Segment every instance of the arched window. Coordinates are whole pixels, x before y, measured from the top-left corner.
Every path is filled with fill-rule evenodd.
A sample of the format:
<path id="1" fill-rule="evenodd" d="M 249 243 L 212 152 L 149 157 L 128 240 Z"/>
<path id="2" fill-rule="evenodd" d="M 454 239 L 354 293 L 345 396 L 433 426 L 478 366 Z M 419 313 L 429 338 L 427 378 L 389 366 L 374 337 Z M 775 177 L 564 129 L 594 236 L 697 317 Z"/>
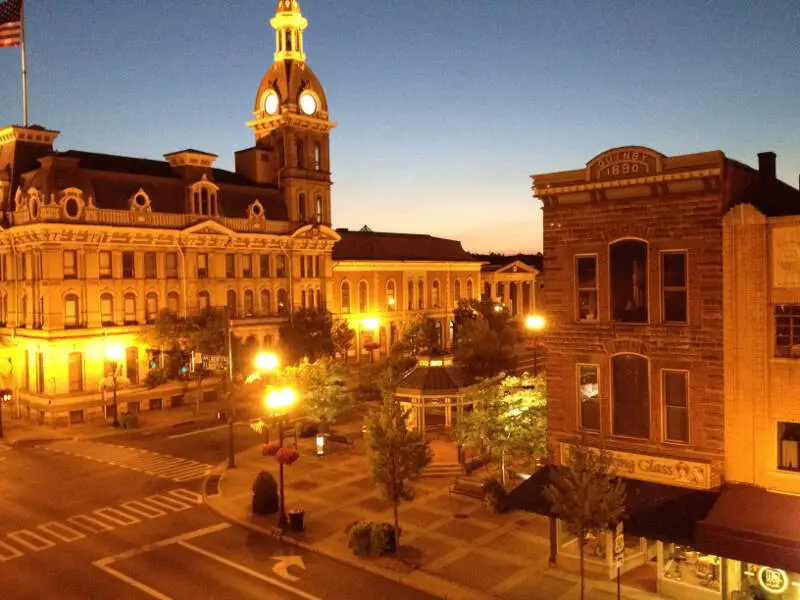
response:
<path id="1" fill-rule="evenodd" d="M 359 284 L 359 312 L 367 312 L 368 308 L 368 286 L 366 281 L 361 281 Z"/>
<path id="2" fill-rule="evenodd" d="M 237 296 L 235 290 L 228 290 L 226 294 L 226 304 L 228 311 L 229 316 L 232 318 L 236 318 L 237 302 Z"/>
<path id="3" fill-rule="evenodd" d="M 79 300 L 77 294 L 68 294 L 64 297 L 65 307 L 65 313 L 64 324 L 65 328 L 78 327 L 79 323 Z"/>
<path id="4" fill-rule="evenodd" d="M 6 326 L 8 317 L 8 298 L 4 293 L 0 298 L 0 325 Z"/>
<path id="5" fill-rule="evenodd" d="M 302 291 L 301 292 L 301 299 L 300 304 L 302 309 L 306 309 L 307 308 L 306 301 L 306 291 L 304 290 Z"/>
<path id="6" fill-rule="evenodd" d="M 457 278 L 454 282 L 453 295 L 453 303 L 456 307 L 462 298 L 461 293 L 461 282 Z"/>
<path id="7" fill-rule="evenodd" d="M 302 139 L 297 139 L 296 142 L 297 160 L 297 164 L 299 168 L 305 168 L 305 150 L 304 143 Z"/>
<path id="8" fill-rule="evenodd" d="M 613 316 L 614 321 L 641 323 L 648 322 L 647 279 L 648 247 L 646 242 L 639 240 L 621 240 L 611 243 L 610 248 L 610 282 Z"/>
<path id="9" fill-rule="evenodd" d="M 321 223 L 323 220 L 323 201 L 321 195 L 317 195 L 315 198 L 315 219 L 316 223 Z"/>
<path id="10" fill-rule="evenodd" d="M 158 312 L 158 298 L 155 292 L 151 292 L 146 295 L 145 300 L 145 313 L 146 323 L 151 324 L 155 322 Z"/>
<path id="11" fill-rule="evenodd" d="M 320 145 L 319 143 L 315 143 L 314 148 L 314 168 L 315 170 L 319 170 L 321 169 L 320 158 Z"/>
<path id="12" fill-rule="evenodd" d="M 407 307 L 409 311 L 414 309 L 414 281 L 408 281 L 407 288 Z"/>
<path id="13" fill-rule="evenodd" d="M 350 285 L 348 281 L 343 281 L 341 285 L 340 299 L 341 301 L 341 313 L 351 313 L 351 302 Z"/>
<path id="14" fill-rule="evenodd" d="M 316 290 L 316 304 L 317 310 L 322 311 L 323 309 L 323 305 L 321 299 L 321 292 L 320 290 Z"/>
<path id="15" fill-rule="evenodd" d="M 178 292 L 172 292 L 168 293 L 167 300 L 167 311 L 173 315 L 177 315 L 180 309 L 180 298 Z"/>
<path id="16" fill-rule="evenodd" d="M 260 293 L 260 302 L 261 310 L 262 314 L 267 315 L 272 314 L 271 294 L 269 290 L 263 289 Z"/>
<path id="17" fill-rule="evenodd" d="M 138 323 L 136 308 L 136 296 L 132 293 L 128 293 L 123 296 L 124 320 L 124 325 L 137 325 Z"/>
<path id="18" fill-rule="evenodd" d="M 466 298 L 471 300 L 472 298 L 473 300 L 473 283 L 471 279 L 468 279 L 466 285 Z"/>
<path id="19" fill-rule="evenodd" d="M 298 220 L 304 222 L 306 221 L 306 197 L 304 193 L 300 193 L 298 197 Z"/>
<path id="20" fill-rule="evenodd" d="M 201 291 L 198 295 L 198 308 L 201 312 L 206 310 L 210 308 L 210 297 L 209 292 L 205 291 Z"/>
<path id="21" fill-rule="evenodd" d="M 277 293 L 277 306 L 279 314 L 287 314 L 290 310 L 287 291 L 284 289 L 279 289 Z"/>
<path id="22" fill-rule="evenodd" d="M 204 215 L 209 214 L 209 197 L 207 188 L 203 187 L 201 190 L 201 200 L 200 205 L 199 214 Z"/>
<path id="23" fill-rule="evenodd" d="M 440 285 L 438 280 L 434 280 L 432 283 L 431 308 L 439 308 L 440 304 Z"/>
<path id="24" fill-rule="evenodd" d="M 421 311 L 425 306 L 424 297 L 425 299 L 425 289 L 424 282 L 420 280 L 418 283 L 418 307 Z"/>
<path id="25" fill-rule="evenodd" d="M 27 296 L 23 294 L 21 302 L 19 313 L 20 313 L 18 319 L 20 327 L 25 327 L 27 318 Z"/>
<path id="26" fill-rule="evenodd" d="M 649 361 L 644 357 L 636 354 L 625 353 L 611 356 L 611 374 L 613 413 L 613 434 L 618 435 L 645 439 L 649 438 L 650 430 Z"/>
<path id="27" fill-rule="evenodd" d="M 492 290 L 491 283 L 489 282 L 484 282 L 483 288 L 482 299 L 482 300 L 486 301 L 490 301 L 492 298 Z"/>
<path id="28" fill-rule="evenodd" d="M 113 297 L 111 293 L 103 293 L 100 297 L 100 315 L 101 325 L 105 327 L 114 325 L 113 301 Z"/>
<path id="29" fill-rule="evenodd" d="M 314 296 L 314 290 L 308 290 L 307 292 L 307 296 L 308 308 L 313 311 L 315 309 Z"/>
<path id="30" fill-rule="evenodd" d="M 244 310 L 246 318 L 254 314 L 255 306 L 255 299 L 253 291 L 248 289 L 244 293 Z"/>
<path id="31" fill-rule="evenodd" d="M 392 311 L 396 310 L 396 303 L 397 305 L 396 296 L 396 288 L 394 280 L 389 280 L 387 283 L 387 310 Z"/>

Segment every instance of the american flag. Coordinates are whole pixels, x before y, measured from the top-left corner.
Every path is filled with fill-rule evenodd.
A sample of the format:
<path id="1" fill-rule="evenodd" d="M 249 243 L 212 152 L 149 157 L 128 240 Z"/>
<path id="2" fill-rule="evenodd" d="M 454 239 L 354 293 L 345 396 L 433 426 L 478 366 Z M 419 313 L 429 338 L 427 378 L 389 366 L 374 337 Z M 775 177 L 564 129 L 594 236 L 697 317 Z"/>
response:
<path id="1" fill-rule="evenodd" d="M 23 0 L 5 0 L 0 3 L 0 48 L 18 46 L 21 44 L 22 27 L 22 4 Z"/>

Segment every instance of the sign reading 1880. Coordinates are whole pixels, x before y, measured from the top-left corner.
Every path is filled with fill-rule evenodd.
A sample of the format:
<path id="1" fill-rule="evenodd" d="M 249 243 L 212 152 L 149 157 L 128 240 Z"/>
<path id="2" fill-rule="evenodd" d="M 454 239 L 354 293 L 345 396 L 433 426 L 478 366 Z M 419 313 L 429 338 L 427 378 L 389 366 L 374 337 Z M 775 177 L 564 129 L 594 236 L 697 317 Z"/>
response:
<path id="1" fill-rule="evenodd" d="M 626 177 L 640 177 L 655 173 L 657 157 L 653 154 L 640 149 L 622 149 L 610 151 L 596 158 L 590 166 L 592 171 L 591 175 L 597 180 L 621 178 Z"/>

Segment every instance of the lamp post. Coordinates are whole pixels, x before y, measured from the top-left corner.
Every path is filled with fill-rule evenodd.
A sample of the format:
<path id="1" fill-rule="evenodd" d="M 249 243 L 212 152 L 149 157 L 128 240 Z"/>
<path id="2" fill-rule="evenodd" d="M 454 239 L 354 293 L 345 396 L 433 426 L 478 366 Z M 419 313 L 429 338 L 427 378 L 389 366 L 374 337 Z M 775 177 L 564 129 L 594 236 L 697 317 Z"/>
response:
<path id="1" fill-rule="evenodd" d="M 279 360 L 276 354 L 269 352 L 258 352 L 254 360 L 255 373 L 247 380 L 259 378 L 265 379 L 265 390 L 269 392 L 269 374 L 275 371 L 279 366 Z M 269 443 L 269 427 L 264 428 L 265 437 L 264 442 Z"/>
<path id="2" fill-rule="evenodd" d="M 538 334 L 545 328 L 546 324 L 544 317 L 538 314 L 536 315 L 528 315 L 525 320 L 525 324 L 527 329 L 532 332 L 533 336 L 534 366 L 533 365 L 534 376 L 538 376 Z"/>
<path id="3" fill-rule="evenodd" d="M 283 419 L 295 401 L 295 394 L 293 390 L 287 387 L 281 390 L 273 390 L 268 393 L 265 401 L 266 407 L 271 415 L 276 419 L 278 427 L 279 447 L 283 448 Z M 287 518 L 285 510 L 284 491 L 284 463 L 279 461 L 279 526 L 284 528 L 287 524 Z"/>
<path id="4" fill-rule="evenodd" d="M 106 357 L 109 361 L 112 369 L 113 395 L 114 411 L 114 419 L 112 423 L 112 427 L 117 428 L 120 426 L 118 411 L 117 388 L 117 384 L 118 370 L 124 355 L 124 351 L 121 345 L 117 344 L 112 344 L 106 347 Z"/>

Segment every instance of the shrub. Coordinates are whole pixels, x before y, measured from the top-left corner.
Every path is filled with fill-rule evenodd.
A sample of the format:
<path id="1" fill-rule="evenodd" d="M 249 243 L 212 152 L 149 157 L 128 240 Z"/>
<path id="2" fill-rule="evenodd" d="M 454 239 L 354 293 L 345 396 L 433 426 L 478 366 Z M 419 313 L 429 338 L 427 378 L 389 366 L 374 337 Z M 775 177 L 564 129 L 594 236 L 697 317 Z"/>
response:
<path id="1" fill-rule="evenodd" d="M 485 494 L 485 501 L 488 506 L 493 509 L 495 513 L 499 513 L 505 511 L 507 507 L 507 493 L 503 485 L 497 478 L 491 477 L 484 479 L 483 486 Z"/>
<path id="2" fill-rule="evenodd" d="M 279 504 L 278 485 L 274 478 L 269 472 L 261 471 L 256 477 L 253 484 L 252 510 L 254 514 L 262 515 L 278 513 L 279 508 Z"/>
<path id="3" fill-rule="evenodd" d="M 168 378 L 166 371 L 163 369 L 155 369 L 149 370 L 145 378 L 145 385 L 149 388 L 154 388 L 167 382 Z"/>
<path id="4" fill-rule="evenodd" d="M 352 550 L 355 555 L 360 556 L 367 556 L 371 554 L 371 542 L 372 522 L 363 521 L 355 524 L 350 528 L 348 543 L 348 548 Z"/>
<path id="5" fill-rule="evenodd" d="M 393 554 L 396 550 L 396 537 L 393 525 L 386 523 L 373 523 L 370 535 L 370 542 L 371 546 L 370 551 L 371 555 L 379 557 L 385 554 Z"/>
<path id="6" fill-rule="evenodd" d="M 126 412 L 121 414 L 120 419 L 120 423 L 123 428 L 128 429 L 134 429 L 138 428 L 140 424 L 139 417 L 138 413 L 130 412 Z"/>

